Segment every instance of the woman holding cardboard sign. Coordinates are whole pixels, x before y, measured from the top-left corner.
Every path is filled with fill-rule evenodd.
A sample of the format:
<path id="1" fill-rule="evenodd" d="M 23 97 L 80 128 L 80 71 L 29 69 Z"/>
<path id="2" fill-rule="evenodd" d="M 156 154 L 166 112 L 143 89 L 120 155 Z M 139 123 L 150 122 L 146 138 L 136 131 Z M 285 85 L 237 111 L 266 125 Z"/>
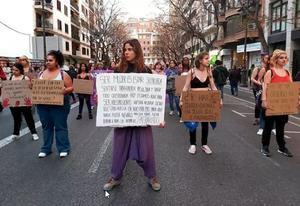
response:
<path id="1" fill-rule="evenodd" d="M 212 76 L 212 72 L 209 63 L 209 54 L 206 52 L 202 52 L 196 57 L 195 62 L 196 68 L 192 68 L 188 73 L 185 85 L 183 89 L 183 92 L 187 91 L 190 89 L 193 91 L 200 91 L 217 90 Z M 209 123 L 207 122 L 201 122 L 202 134 L 202 144 L 201 149 L 207 154 L 212 154 L 212 150 L 208 147 L 207 143 L 209 127 Z M 192 130 L 190 130 L 190 142 L 189 153 L 194 154 L 196 153 L 196 130 L 195 128 Z M 183 104 L 182 99 L 182 94 L 181 96 L 180 102 L 181 106 Z M 220 103 L 222 106 L 222 98 Z"/>
<path id="2" fill-rule="evenodd" d="M 292 78 L 288 71 L 285 68 L 288 62 L 288 57 L 286 52 L 278 49 L 273 52 L 271 59 L 272 68 L 267 71 L 264 77 L 263 89 L 262 100 L 262 106 L 268 110 L 268 103 L 267 94 L 268 84 L 273 83 L 277 83 L 292 82 Z M 285 125 L 288 121 L 288 115 L 279 115 L 275 116 L 265 116 L 265 125 L 262 136 L 262 146 L 261 150 L 262 154 L 266 156 L 270 156 L 269 148 L 271 132 L 275 121 L 276 129 L 276 139 L 279 147 L 278 152 L 286 156 L 291 157 L 293 156 L 291 152 L 285 147 L 284 133 L 284 129 Z"/>
<path id="3" fill-rule="evenodd" d="M 84 103 L 84 99 L 85 101 L 88 109 L 89 115 L 89 119 L 93 119 L 91 105 L 91 95 L 87 94 L 78 94 L 79 100 L 79 113 L 76 119 L 78 120 L 82 119 L 82 112 Z M 86 64 L 81 64 L 77 77 L 77 79 L 91 80 L 92 79 L 90 74 L 88 70 L 88 68 Z"/>
<path id="4" fill-rule="evenodd" d="M 40 75 L 39 79 L 52 80 L 64 80 L 64 89 L 62 92 L 64 95 L 64 106 L 52 105 L 43 105 L 41 104 L 37 106 L 38 113 L 42 124 L 44 141 L 43 145 L 39 154 L 39 158 L 43 158 L 50 154 L 51 154 L 51 150 L 54 136 L 55 133 L 56 142 L 56 146 L 58 151 L 61 158 L 68 156 L 70 149 L 70 144 L 68 134 L 68 129 L 67 120 L 70 109 L 69 95 L 73 90 L 72 80 L 68 74 L 61 69 L 64 63 L 64 57 L 60 51 L 50 51 L 47 56 L 47 60 L 46 64 L 47 68 Z"/>
<path id="5" fill-rule="evenodd" d="M 154 191 L 158 191 L 161 187 L 156 177 L 156 170 L 155 165 L 154 150 L 152 129 L 149 125 L 144 127 L 132 127 L 116 128 L 114 129 L 113 148 L 113 155 L 111 172 L 111 176 L 107 183 L 104 185 L 103 189 L 106 191 L 110 190 L 121 183 L 120 179 L 121 180 L 126 163 L 128 159 L 135 160 L 139 166 L 143 168 L 145 176 L 149 179 L 149 184 Z M 123 46 L 123 52 L 120 65 L 118 72 L 123 73 L 151 73 L 151 71 L 146 68 L 144 62 L 142 49 L 140 44 L 138 40 L 133 39 L 125 42 Z"/>
<path id="6" fill-rule="evenodd" d="M 32 135 L 32 139 L 36 141 L 37 140 L 39 139 L 35 126 L 33 116 L 31 111 L 32 107 L 31 100 L 27 98 L 26 103 L 27 106 L 18 106 L 19 101 L 17 101 L 15 105 L 10 106 L 10 108 L 14 121 L 14 131 L 12 137 L 13 140 L 19 139 L 20 137 L 19 135 L 21 126 L 22 118 L 22 113 L 24 117 Z M 29 80 L 29 79 L 24 73 L 24 69 L 22 64 L 18 63 L 17 63 L 13 65 L 12 71 L 13 75 L 11 76 L 9 80 L 14 81 Z"/>

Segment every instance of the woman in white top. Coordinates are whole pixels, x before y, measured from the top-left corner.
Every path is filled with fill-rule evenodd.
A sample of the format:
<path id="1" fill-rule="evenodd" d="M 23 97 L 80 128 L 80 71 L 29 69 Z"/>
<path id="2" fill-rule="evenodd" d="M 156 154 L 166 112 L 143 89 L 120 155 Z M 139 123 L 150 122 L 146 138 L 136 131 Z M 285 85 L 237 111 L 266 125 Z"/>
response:
<path id="1" fill-rule="evenodd" d="M 13 140 L 19 139 L 20 137 L 19 135 L 21 126 L 22 118 L 22 113 L 30 130 L 32 135 L 33 140 L 38 140 L 39 138 L 36 131 L 35 124 L 31 110 L 32 106 L 30 101 L 28 101 L 28 106 L 19 106 L 19 101 L 17 101 L 10 106 L 10 108 L 14 121 L 14 129 L 12 137 Z M 22 64 L 19 63 L 15 63 L 12 69 L 12 75 L 9 80 L 14 81 L 29 80 L 29 78 L 28 77 L 24 75 L 24 69 Z"/>
<path id="2" fill-rule="evenodd" d="M 70 144 L 68 136 L 68 131 L 67 120 L 70 109 L 69 95 L 68 94 L 72 93 L 73 89 L 72 81 L 69 75 L 61 69 L 63 65 L 64 61 L 63 54 L 59 51 L 51 51 L 48 53 L 46 65 L 47 67 L 40 75 L 40 79 L 53 80 L 63 80 L 65 86 L 62 92 L 64 95 L 64 105 L 60 106 L 54 105 L 38 105 L 37 108 L 41 123 L 42 123 L 44 143 L 39 154 L 39 158 L 44 158 L 52 152 L 51 150 L 54 136 L 55 133 L 56 145 L 57 149 L 61 158 L 68 156 L 70 149 Z"/>

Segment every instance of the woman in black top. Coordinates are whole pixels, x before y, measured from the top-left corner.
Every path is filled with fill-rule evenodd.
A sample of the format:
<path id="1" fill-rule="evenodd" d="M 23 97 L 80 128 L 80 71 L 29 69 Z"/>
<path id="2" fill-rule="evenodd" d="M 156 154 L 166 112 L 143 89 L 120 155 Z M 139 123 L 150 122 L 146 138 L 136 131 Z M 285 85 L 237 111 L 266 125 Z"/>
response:
<path id="1" fill-rule="evenodd" d="M 86 103 L 88 109 L 89 115 L 89 119 L 93 119 L 92 113 L 91 110 L 91 95 L 87 94 L 78 94 L 79 100 L 79 113 L 76 119 L 78 119 L 76 120 L 82 119 L 82 113 L 84 101 L 85 99 Z M 86 64 L 81 64 L 77 77 L 77 79 L 81 79 L 90 80 L 91 78 L 91 76 L 88 70 L 88 68 Z"/>
<path id="2" fill-rule="evenodd" d="M 188 91 L 189 89 L 192 91 L 200 91 L 217 90 L 212 75 L 212 71 L 209 64 L 209 54 L 206 52 L 202 52 L 196 57 L 195 62 L 196 68 L 192 68 L 188 73 L 185 86 L 184 87 L 183 91 Z M 207 146 L 207 142 L 209 126 L 208 122 L 201 122 L 202 134 L 202 144 L 201 149 L 207 154 L 212 154 L 212 153 L 211 149 Z M 192 133 L 190 130 L 190 144 L 189 153 L 194 154 L 196 153 L 196 131 L 195 129 Z M 220 103 L 222 106 L 222 98 Z M 182 101 L 180 101 L 181 106 L 182 105 Z"/>

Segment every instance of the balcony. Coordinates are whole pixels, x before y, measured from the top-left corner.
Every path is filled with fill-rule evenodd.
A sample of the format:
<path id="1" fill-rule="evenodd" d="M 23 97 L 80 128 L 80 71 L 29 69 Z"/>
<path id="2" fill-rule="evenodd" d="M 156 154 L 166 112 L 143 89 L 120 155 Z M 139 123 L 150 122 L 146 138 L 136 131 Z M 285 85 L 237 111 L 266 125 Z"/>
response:
<path id="1" fill-rule="evenodd" d="M 45 29 L 48 31 L 53 31 L 53 24 L 50 22 L 46 20 L 45 23 Z M 43 29 L 42 22 L 41 20 L 37 20 L 36 23 L 36 30 L 42 30 Z"/>
<path id="2" fill-rule="evenodd" d="M 35 0 L 34 3 L 34 7 L 37 12 L 42 13 L 43 13 L 42 4 L 42 0 Z M 44 12 L 47 14 L 52 14 L 53 12 L 53 7 L 52 3 L 46 3 L 45 1 L 44 6 Z"/>
<path id="3" fill-rule="evenodd" d="M 224 44 L 224 39 L 220 39 L 222 40 L 217 40 L 213 42 L 213 46 L 216 47 L 222 47 L 225 43 Z"/>
<path id="4" fill-rule="evenodd" d="M 79 13 L 79 8 L 78 1 L 76 0 L 71 0 L 71 8 L 75 11 Z"/>
<path id="5" fill-rule="evenodd" d="M 75 15 L 73 15 L 72 11 L 71 14 L 71 23 L 78 27 L 80 27 L 80 24 L 79 17 Z"/>
<path id="6" fill-rule="evenodd" d="M 225 14 L 225 19 L 227 19 L 227 18 L 235 15 L 239 15 L 240 14 L 239 9 L 230 9 L 226 11 Z"/>
<path id="7" fill-rule="evenodd" d="M 89 0 L 89 7 L 92 12 L 95 12 L 94 5 L 94 0 Z"/>
<path id="8" fill-rule="evenodd" d="M 80 42 L 79 29 L 75 27 L 72 25 L 71 28 L 71 36 L 73 39 L 78 41 L 79 42 Z"/>
<path id="9" fill-rule="evenodd" d="M 236 33 L 232 35 L 226 36 L 224 40 L 224 44 L 233 43 L 237 42 L 245 38 L 246 31 L 244 30 L 241 31 Z M 257 30 L 248 30 L 247 34 L 247 38 L 257 38 L 259 37 L 258 32 Z"/>

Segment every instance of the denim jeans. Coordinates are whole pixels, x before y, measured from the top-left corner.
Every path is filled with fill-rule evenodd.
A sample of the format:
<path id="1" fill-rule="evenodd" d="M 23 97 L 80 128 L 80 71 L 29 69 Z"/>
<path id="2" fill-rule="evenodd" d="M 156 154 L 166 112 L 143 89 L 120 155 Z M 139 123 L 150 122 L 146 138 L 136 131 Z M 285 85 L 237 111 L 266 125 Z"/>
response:
<path id="1" fill-rule="evenodd" d="M 65 95 L 64 100 L 64 106 L 50 105 L 37 105 L 37 109 L 42 125 L 44 142 L 41 151 L 47 154 L 51 153 L 54 136 L 55 132 L 56 145 L 58 152 L 70 152 L 70 144 L 68 136 L 68 129 L 67 120 L 70 110 L 69 95 Z"/>
<path id="2" fill-rule="evenodd" d="M 174 100 L 175 102 L 175 103 L 177 111 L 178 113 L 180 110 L 179 103 L 179 99 L 177 96 L 176 97 L 174 92 L 170 92 L 168 93 L 167 93 L 169 98 L 169 102 L 170 110 L 173 111 L 174 111 Z"/>
<path id="3" fill-rule="evenodd" d="M 238 83 L 232 82 L 230 83 L 231 87 L 231 94 L 237 96 L 238 94 Z"/>

